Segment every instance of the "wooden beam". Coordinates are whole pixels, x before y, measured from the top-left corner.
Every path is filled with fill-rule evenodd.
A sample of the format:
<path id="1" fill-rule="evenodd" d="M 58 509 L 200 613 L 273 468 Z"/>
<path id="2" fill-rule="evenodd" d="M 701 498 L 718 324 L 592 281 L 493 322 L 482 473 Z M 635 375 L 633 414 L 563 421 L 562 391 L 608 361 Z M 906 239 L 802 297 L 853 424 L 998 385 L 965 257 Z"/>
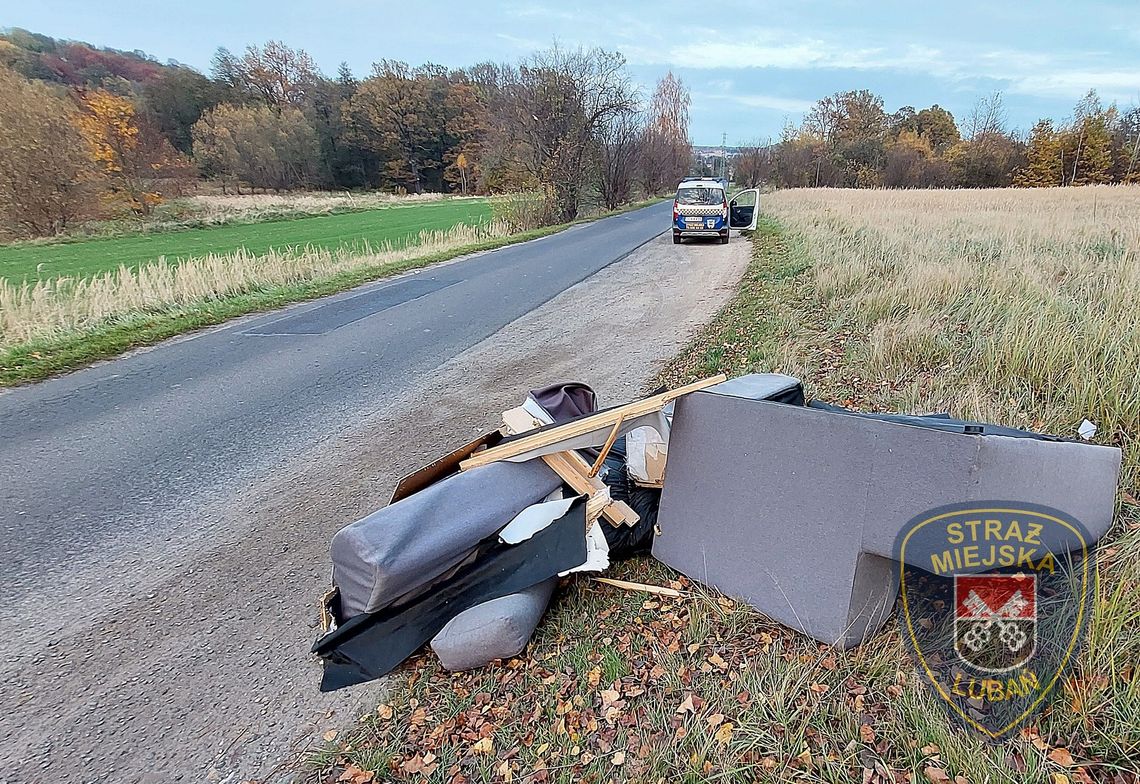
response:
<path id="1" fill-rule="evenodd" d="M 628 404 L 574 420 L 476 453 L 460 463 L 460 470 L 466 470 L 517 456 L 536 449 L 549 446 L 611 426 L 625 419 L 632 419 L 659 411 L 676 398 L 726 381 L 726 376 L 721 374 Z"/>
<path id="2" fill-rule="evenodd" d="M 606 502 L 600 513 L 609 523 L 615 526 L 625 525 L 632 526 L 640 520 L 639 515 L 623 501 L 609 500 L 608 489 L 600 479 L 588 476 L 590 467 L 581 456 L 574 452 L 568 451 L 541 456 L 545 463 L 577 493 L 589 495 L 591 503 L 598 496 L 605 498 Z M 516 433 L 526 432 L 542 424 L 523 408 L 519 407 L 503 413 L 503 421 L 508 432 Z M 591 508 L 588 501 L 587 510 L 588 522 Z"/>

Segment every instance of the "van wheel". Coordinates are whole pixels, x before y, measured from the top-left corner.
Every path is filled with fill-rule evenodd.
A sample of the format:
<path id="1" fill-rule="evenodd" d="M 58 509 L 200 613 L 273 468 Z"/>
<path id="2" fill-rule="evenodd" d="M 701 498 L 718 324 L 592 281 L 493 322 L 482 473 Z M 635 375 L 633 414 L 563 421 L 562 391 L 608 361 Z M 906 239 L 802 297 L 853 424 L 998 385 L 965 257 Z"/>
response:
<path id="1" fill-rule="evenodd" d="M 719 238 L 720 245 L 721 244 L 728 244 L 729 242 L 729 235 L 724 235 Z"/>
<path id="2" fill-rule="evenodd" d="M 682 240 L 680 234 L 674 232 L 673 237 L 673 243 L 676 244 L 681 244 Z"/>

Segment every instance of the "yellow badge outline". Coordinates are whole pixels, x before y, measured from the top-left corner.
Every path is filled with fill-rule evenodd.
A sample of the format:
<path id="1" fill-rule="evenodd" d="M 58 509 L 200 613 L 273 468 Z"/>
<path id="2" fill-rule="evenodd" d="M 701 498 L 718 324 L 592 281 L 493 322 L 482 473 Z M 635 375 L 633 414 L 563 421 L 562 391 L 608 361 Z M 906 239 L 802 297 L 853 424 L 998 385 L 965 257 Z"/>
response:
<path id="1" fill-rule="evenodd" d="M 929 681 L 948 705 L 970 725 L 996 740 L 1024 721 L 1039 705 L 1051 691 L 1071 657 L 1083 627 L 1084 614 L 1088 596 L 1088 545 L 1082 533 L 1066 521 L 1045 513 L 1026 509 L 990 508 L 965 508 L 942 513 L 922 521 L 911 529 L 903 539 L 899 552 L 899 577 L 904 616 L 910 640 Z M 906 546 L 911 536 L 928 524 L 953 516 L 986 513 L 1009 513 L 1043 518 L 1059 524 L 1071 531 L 1081 543 L 1082 569 L 1080 603 L 1072 637 L 1062 659 L 1048 684 L 1042 689 L 1039 697 L 1013 720 L 999 730 L 993 731 L 976 721 L 958 706 L 938 681 L 928 664 L 916 637 L 911 617 L 906 589 Z"/>

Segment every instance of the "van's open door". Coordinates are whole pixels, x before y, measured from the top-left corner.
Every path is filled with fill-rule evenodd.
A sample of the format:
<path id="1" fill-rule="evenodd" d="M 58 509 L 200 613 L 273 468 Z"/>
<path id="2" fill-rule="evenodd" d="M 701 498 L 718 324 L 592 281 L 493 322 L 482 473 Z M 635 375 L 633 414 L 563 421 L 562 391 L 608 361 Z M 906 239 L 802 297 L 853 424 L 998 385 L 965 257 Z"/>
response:
<path id="1" fill-rule="evenodd" d="M 729 207 L 729 225 L 730 229 L 747 230 L 755 230 L 759 209 L 759 189 L 749 189 L 740 192 L 731 199 Z"/>

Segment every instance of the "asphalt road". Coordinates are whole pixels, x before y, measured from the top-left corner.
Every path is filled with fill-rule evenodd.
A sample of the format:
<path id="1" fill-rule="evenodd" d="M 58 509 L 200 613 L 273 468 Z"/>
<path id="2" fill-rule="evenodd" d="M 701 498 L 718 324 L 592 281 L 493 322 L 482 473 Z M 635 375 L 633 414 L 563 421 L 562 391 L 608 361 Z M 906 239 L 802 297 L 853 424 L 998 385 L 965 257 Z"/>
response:
<path id="1" fill-rule="evenodd" d="M 332 530 L 383 504 L 396 476 L 485 428 L 528 387 L 557 378 L 586 378 L 619 400 L 627 399 L 728 295 L 748 257 L 746 244 L 674 246 L 666 240 L 669 203 L 575 227 L 554 236 L 459 260 L 268 314 L 253 316 L 45 382 L 0 393 L 0 602 L 0 782 L 215 781 L 266 780 L 329 727 L 344 724 L 359 706 L 375 705 L 375 690 L 317 697 L 315 664 L 305 659 L 316 621 L 312 602 L 328 582 L 327 543 Z M 604 269 L 657 236 L 623 263 Z"/>
<path id="2" fill-rule="evenodd" d="M 69 581 L 77 565 L 138 526 L 157 539 L 179 535 L 188 522 L 165 513 L 190 496 L 224 492 L 227 486 L 252 480 L 251 472 L 267 468 L 265 457 L 301 449 L 379 398 L 396 394 L 427 371 L 621 257 L 668 228 L 668 203 L 574 227 L 564 232 L 238 322 L 52 380 L 0 394 L 0 550 L 5 556 L 0 604 L 10 606 L 30 600 L 55 607 L 66 597 L 57 595 L 61 581 Z M 23 636 L 3 634 L 0 653 Z"/>

